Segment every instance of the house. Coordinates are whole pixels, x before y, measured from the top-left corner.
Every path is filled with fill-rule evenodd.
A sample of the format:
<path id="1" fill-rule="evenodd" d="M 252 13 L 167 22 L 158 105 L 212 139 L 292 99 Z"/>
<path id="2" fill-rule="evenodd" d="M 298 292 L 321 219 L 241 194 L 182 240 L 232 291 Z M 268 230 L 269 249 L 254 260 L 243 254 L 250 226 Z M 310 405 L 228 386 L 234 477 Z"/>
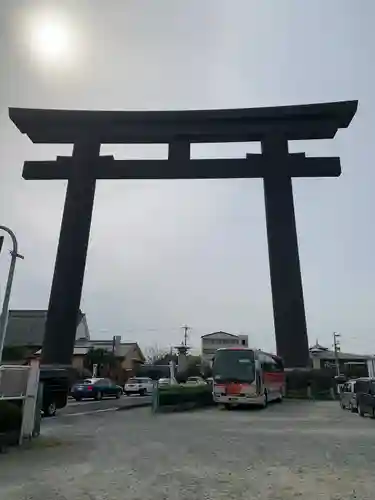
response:
<path id="1" fill-rule="evenodd" d="M 85 358 L 90 349 L 103 349 L 112 353 L 117 359 L 120 365 L 110 373 L 107 374 L 119 382 L 123 383 L 135 372 L 138 365 L 145 362 L 145 358 L 137 342 L 121 342 L 121 336 L 114 336 L 113 339 L 98 340 L 94 339 L 80 339 L 76 340 L 73 356 L 72 365 L 79 371 L 83 371 Z"/>
<path id="2" fill-rule="evenodd" d="M 374 376 L 375 366 L 375 356 L 372 355 L 348 353 L 338 351 L 337 356 L 339 364 L 340 372 L 350 376 Z M 330 349 L 321 345 L 317 340 L 315 344 L 309 348 L 311 362 L 314 369 L 319 369 L 336 368 L 336 356 L 334 350 L 330 350 Z"/>
<path id="3" fill-rule="evenodd" d="M 46 318 L 47 314 L 47 310 L 10 310 L 9 313 L 7 326 L 4 345 L 5 351 L 17 353 L 22 353 L 23 358 L 33 355 L 41 349 L 43 342 Z M 85 314 L 80 311 L 77 323 L 76 340 L 81 339 L 90 339 L 89 331 Z"/>
<path id="4" fill-rule="evenodd" d="M 72 366 L 83 373 L 85 356 L 90 349 L 95 348 L 100 348 L 112 352 L 119 361 L 119 366 L 114 377 L 118 380 L 125 380 L 134 372 L 136 365 L 145 361 L 144 355 L 136 342 L 121 342 L 121 336 L 116 336 L 111 339 L 98 340 L 90 338 L 90 334 L 86 315 L 80 310 L 77 325 L 76 338 L 72 361 Z M 13 359 L 10 361 L 20 362 L 34 355 L 39 357 L 43 343 L 45 323 L 47 315 L 47 310 L 10 310 L 5 340 L 5 348 L 10 352 L 16 353 L 23 359 Z"/>
<path id="5" fill-rule="evenodd" d="M 205 334 L 201 338 L 201 343 L 202 363 L 210 364 L 217 349 L 227 347 L 234 347 L 239 346 L 248 347 L 248 335 L 236 335 L 221 331 Z"/>

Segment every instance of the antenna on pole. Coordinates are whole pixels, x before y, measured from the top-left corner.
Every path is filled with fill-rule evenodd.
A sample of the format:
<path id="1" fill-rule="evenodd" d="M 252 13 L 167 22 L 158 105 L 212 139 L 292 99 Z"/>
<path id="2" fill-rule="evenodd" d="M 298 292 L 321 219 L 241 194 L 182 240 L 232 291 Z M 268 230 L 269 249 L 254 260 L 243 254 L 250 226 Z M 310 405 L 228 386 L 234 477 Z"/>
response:
<path id="1" fill-rule="evenodd" d="M 185 324 L 180 328 L 182 328 L 184 332 L 184 337 L 183 344 L 186 348 L 187 344 L 188 338 L 188 333 L 192 328 Z"/>

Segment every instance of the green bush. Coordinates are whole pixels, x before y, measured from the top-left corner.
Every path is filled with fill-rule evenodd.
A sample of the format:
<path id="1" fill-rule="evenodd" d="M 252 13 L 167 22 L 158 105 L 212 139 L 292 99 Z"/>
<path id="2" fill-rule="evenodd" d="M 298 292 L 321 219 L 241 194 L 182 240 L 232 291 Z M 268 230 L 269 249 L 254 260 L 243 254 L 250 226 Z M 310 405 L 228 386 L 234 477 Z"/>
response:
<path id="1" fill-rule="evenodd" d="M 335 387 L 336 383 L 334 378 L 335 374 L 334 371 L 327 369 L 311 369 L 305 370 L 299 369 L 295 369 L 286 372 L 286 396 L 291 397 L 306 398 L 311 397 L 314 399 L 332 399 L 332 394 L 331 389 Z"/>
<path id="2" fill-rule="evenodd" d="M 0 433 L 6 433 L 20 430 L 22 422 L 22 411 L 20 406 L 15 402 L 4 401 L 0 401 Z"/>
<path id="3" fill-rule="evenodd" d="M 198 386 L 178 385 L 159 388 L 159 406 L 178 406 L 185 407 L 183 406 L 199 407 L 208 406 L 213 404 L 212 389 L 210 385 L 196 385 Z"/>

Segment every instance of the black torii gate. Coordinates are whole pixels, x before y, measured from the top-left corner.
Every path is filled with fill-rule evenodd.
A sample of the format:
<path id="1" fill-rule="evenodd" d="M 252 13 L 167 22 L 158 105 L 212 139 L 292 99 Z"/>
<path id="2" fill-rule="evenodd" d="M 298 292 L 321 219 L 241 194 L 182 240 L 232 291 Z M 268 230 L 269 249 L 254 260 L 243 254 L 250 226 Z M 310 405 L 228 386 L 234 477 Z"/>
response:
<path id="1" fill-rule="evenodd" d="M 263 178 L 275 331 L 278 354 L 283 357 L 286 367 L 299 367 L 308 365 L 308 343 L 293 199 L 292 177 L 322 177 L 339 176 L 341 172 L 340 159 L 335 157 L 329 158 L 307 157 L 303 154 L 289 154 L 288 140 L 328 139 L 334 137 L 338 129 L 349 125 L 357 109 L 357 101 L 252 109 L 190 111 L 158 111 L 142 112 L 49 110 L 10 108 L 9 115 L 14 124 L 35 143 L 68 143 L 74 145 L 72 157 L 58 157 L 56 161 L 25 161 L 23 175 L 24 179 L 68 179 L 68 184 L 47 317 L 41 361 L 46 364 L 70 365 L 74 347 L 77 319 L 80 304 L 96 184 L 96 179 L 202 179 L 225 178 Z M 190 143 L 242 142 L 261 141 L 262 155 L 249 154 L 244 159 L 190 159 Z M 116 160 L 111 156 L 100 156 L 100 146 L 104 143 L 167 143 L 169 147 L 168 160 Z"/>

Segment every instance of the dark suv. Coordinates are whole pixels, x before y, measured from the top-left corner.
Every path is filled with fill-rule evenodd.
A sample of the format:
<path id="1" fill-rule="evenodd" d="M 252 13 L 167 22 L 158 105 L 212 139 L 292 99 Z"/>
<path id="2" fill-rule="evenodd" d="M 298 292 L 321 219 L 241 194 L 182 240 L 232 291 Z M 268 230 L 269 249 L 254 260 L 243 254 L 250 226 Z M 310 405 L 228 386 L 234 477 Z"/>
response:
<path id="1" fill-rule="evenodd" d="M 358 413 L 362 418 L 365 414 L 369 414 L 373 418 L 375 418 L 375 378 L 362 378 L 356 380 L 355 389 L 357 400 Z"/>

